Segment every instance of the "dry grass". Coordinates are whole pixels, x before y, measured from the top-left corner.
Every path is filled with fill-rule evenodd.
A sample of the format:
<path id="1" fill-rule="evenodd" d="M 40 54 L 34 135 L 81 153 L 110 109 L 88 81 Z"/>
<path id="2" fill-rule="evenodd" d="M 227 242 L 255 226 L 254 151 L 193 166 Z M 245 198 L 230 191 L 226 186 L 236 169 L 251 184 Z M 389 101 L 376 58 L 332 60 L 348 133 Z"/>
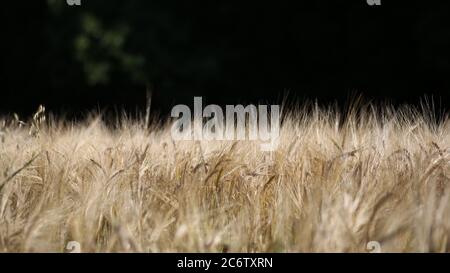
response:
<path id="1" fill-rule="evenodd" d="M 148 128 L 137 122 L 123 121 L 120 128 L 109 129 L 98 118 L 78 125 L 63 125 L 51 120 L 44 121 L 42 112 L 30 122 L 24 123 L 17 118 L 3 121 L 0 132 L 0 252 L 63 252 L 69 241 L 78 241 L 85 252 L 365 252 L 368 241 L 379 241 L 383 252 L 438 252 L 450 250 L 450 125 L 448 118 L 436 124 L 427 116 L 409 108 L 396 111 L 385 109 L 382 115 L 374 115 L 369 106 L 358 113 L 352 111 L 341 124 L 338 115 L 331 110 L 301 109 L 285 117 L 281 130 L 281 140 L 278 149 L 272 153 L 261 152 L 257 143 L 245 141 L 233 142 L 172 142 L 168 125 Z"/>

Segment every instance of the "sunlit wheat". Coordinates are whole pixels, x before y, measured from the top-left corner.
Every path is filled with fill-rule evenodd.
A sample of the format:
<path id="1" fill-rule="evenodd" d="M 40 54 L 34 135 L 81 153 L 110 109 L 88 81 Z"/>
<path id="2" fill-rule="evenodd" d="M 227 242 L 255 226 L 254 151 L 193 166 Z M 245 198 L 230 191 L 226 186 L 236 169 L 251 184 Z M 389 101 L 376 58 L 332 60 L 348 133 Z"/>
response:
<path id="1" fill-rule="evenodd" d="M 446 119 L 437 122 L 425 112 L 405 107 L 398 110 L 366 108 L 342 116 L 336 111 L 305 107 L 294 110 L 284 116 L 277 151 L 261 152 L 258 143 L 247 141 L 171 141 L 170 124 L 146 127 L 143 123 L 123 120 L 118 128 L 109 128 L 98 118 L 74 125 L 45 118 L 45 108 L 42 107 L 30 122 L 23 122 L 17 117 L 0 120 L 0 252 L 64 252 L 68 242 L 78 242 L 83 252 L 361 252 L 367 252 L 368 242 L 379 242 L 382 252 L 450 251 L 450 121 Z"/>

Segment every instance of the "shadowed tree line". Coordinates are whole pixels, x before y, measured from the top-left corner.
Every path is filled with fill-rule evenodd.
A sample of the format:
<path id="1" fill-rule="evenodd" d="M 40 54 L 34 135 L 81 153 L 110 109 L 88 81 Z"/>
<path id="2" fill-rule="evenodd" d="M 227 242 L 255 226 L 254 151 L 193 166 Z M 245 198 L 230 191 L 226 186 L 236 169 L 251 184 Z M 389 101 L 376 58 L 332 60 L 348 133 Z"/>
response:
<path id="1" fill-rule="evenodd" d="M 384 1 L 382 7 L 370 7 L 363 1 L 310 1 L 299 6 L 284 4 L 235 1 L 82 1 L 81 7 L 68 6 L 64 0 L 8 1 L 2 5 L 1 18 L 3 25 L 0 111 L 30 114 L 42 103 L 54 111 L 64 110 L 70 115 L 97 108 L 124 109 L 132 112 L 145 106 L 146 89 L 152 91 L 153 110 L 167 113 L 172 105 L 180 103 L 192 104 L 194 95 L 203 95 L 205 103 L 231 104 L 264 101 L 269 102 L 278 101 L 287 94 L 293 99 L 318 99 L 324 102 L 336 100 L 343 103 L 352 92 L 360 92 L 370 99 L 390 99 L 395 102 L 416 102 L 423 94 L 433 95 L 448 107 L 450 80 L 450 49 L 449 4 L 436 2 L 411 1 L 404 5 L 392 6 Z"/>

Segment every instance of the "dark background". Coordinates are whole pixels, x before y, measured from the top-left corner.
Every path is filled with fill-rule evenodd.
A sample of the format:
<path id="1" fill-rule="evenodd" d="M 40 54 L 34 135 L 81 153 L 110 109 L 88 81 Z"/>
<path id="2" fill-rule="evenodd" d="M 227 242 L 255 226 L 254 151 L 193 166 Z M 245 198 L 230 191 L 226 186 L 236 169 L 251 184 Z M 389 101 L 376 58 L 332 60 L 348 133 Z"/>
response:
<path id="1" fill-rule="evenodd" d="M 361 94 L 368 100 L 379 102 L 389 101 L 395 104 L 411 103 L 416 104 L 426 95 L 434 98 L 437 105 L 448 109 L 450 95 L 450 4 L 446 1 L 382 1 L 382 6 L 369 6 L 365 0 L 337 1 L 310 0 L 293 2 L 209 1 L 81 0 L 81 6 L 68 6 L 65 0 L 5 1 L 1 4 L 1 27 L 0 113 L 16 112 L 28 116 L 42 103 L 53 112 L 77 116 L 89 110 L 102 109 L 124 109 L 132 114 L 144 107 L 146 90 L 152 90 L 152 110 L 167 114 L 175 103 L 192 104 L 194 95 L 204 95 L 204 103 L 230 104 L 268 102 L 278 102 L 287 96 L 289 101 L 318 100 L 321 105 L 336 101 L 342 105 L 355 94 Z"/>

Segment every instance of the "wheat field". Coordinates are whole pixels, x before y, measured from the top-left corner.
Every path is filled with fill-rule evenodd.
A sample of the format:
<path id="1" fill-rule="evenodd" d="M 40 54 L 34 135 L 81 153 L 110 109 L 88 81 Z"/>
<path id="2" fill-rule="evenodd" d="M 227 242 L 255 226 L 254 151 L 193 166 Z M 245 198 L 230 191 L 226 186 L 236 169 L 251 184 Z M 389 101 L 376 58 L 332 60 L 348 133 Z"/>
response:
<path id="1" fill-rule="evenodd" d="M 46 117 L 43 107 L 28 121 L 21 121 L 19 117 L 4 117 L 0 123 L 0 252 L 67 252 L 68 242 L 78 242 L 82 252 L 368 252 L 368 243 L 375 241 L 383 252 L 445 252 L 450 250 L 450 121 L 446 118 L 437 121 L 429 112 L 409 107 L 395 108 L 391 107 L 377 108 L 369 106 L 343 115 L 331 108 L 301 107 L 284 112 L 278 149 L 270 153 L 260 151 L 258 143 L 253 141 L 172 141 L 168 122 L 147 126 L 144 121 L 123 118 L 113 127 L 105 124 L 98 116 L 82 122 L 72 123 Z"/>

